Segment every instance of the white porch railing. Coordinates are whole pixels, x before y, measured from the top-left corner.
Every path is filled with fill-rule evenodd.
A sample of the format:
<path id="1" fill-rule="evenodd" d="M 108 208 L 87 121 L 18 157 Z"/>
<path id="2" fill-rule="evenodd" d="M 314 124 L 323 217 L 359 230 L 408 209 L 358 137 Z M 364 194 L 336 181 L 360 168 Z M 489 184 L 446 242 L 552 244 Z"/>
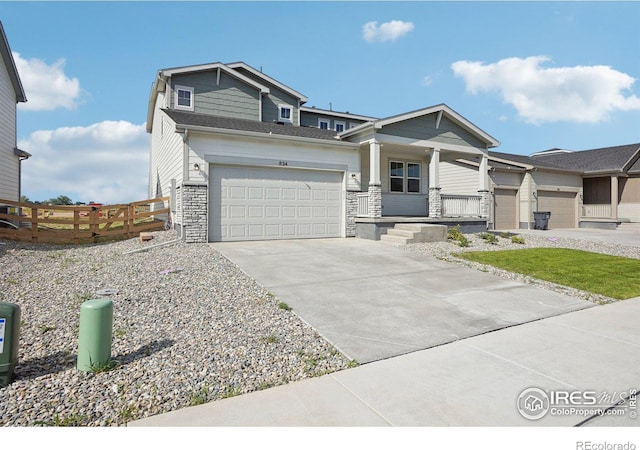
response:
<path id="1" fill-rule="evenodd" d="M 481 215 L 481 197 L 479 196 L 453 195 L 449 194 L 441 194 L 442 210 L 442 217 L 476 217 Z"/>
<path id="2" fill-rule="evenodd" d="M 369 211 L 368 204 L 369 194 L 367 193 L 358 193 L 357 196 L 357 216 L 361 217 L 365 217 L 369 216 Z"/>
<path id="3" fill-rule="evenodd" d="M 611 204 L 583 204 L 582 211 L 582 218 L 611 218 Z"/>

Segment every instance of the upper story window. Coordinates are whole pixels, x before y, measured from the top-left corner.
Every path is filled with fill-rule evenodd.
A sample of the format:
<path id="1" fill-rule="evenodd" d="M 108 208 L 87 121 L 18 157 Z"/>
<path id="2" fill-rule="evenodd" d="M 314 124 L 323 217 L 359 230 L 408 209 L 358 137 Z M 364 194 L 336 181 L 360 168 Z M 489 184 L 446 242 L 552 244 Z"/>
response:
<path id="1" fill-rule="evenodd" d="M 194 109 L 194 89 L 190 87 L 182 86 L 175 86 L 175 109 L 183 109 L 191 111 L 195 110 Z"/>
<path id="2" fill-rule="evenodd" d="M 335 124 L 335 131 L 338 133 L 343 132 L 345 129 L 345 123 L 336 121 Z"/>
<path id="3" fill-rule="evenodd" d="M 330 124 L 329 120 L 320 118 L 318 120 L 318 127 L 321 129 L 327 130 L 330 128 Z"/>
<path id="4" fill-rule="evenodd" d="M 283 122 L 292 122 L 293 120 L 293 109 L 291 105 L 284 105 L 284 104 L 278 106 L 279 110 L 279 114 L 278 121 Z"/>

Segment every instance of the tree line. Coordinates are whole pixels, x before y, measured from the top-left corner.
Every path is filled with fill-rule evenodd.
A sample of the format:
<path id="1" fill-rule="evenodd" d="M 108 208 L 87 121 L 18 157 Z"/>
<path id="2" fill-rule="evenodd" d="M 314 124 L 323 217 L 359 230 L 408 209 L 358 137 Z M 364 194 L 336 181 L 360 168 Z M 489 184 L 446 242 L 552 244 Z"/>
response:
<path id="1" fill-rule="evenodd" d="M 31 203 L 36 204 L 51 205 L 62 206 L 83 205 L 87 203 L 78 201 L 74 202 L 71 198 L 65 195 L 60 195 L 57 197 L 46 200 L 38 201 L 34 201 L 30 200 L 27 196 L 23 195 L 19 198 L 21 203 Z"/>

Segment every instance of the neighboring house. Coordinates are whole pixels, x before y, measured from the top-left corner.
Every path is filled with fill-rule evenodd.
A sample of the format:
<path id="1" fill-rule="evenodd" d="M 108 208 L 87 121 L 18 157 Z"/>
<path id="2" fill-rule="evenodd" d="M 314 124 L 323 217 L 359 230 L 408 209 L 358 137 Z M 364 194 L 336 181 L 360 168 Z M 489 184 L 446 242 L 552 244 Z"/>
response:
<path id="1" fill-rule="evenodd" d="M 17 119 L 17 103 L 26 101 L 25 93 L 1 22 L 0 23 L 0 199 L 18 202 L 20 195 L 21 161 L 29 157 L 28 153 L 17 148 Z M 6 213 L 7 206 L 0 203 L 0 213 Z"/>
<path id="2" fill-rule="evenodd" d="M 490 208 L 489 149 L 499 145 L 498 141 L 446 105 L 442 104 L 381 119 L 303 106 L 308 101 L 304 95 L 242 62 L 227 64 L 215 63 L 158 70 L 150 95 L 146 130 L 151 134 L 150 197 L 172 195 L 175 226 L 187 242 L 358 236 L 376 239 L 395 223 L 417 221 L 452 223 L 447 217 L 456 217 L 455 221 L 486 229 Z M 461 159 L 477 159 L 477 166 L 466 182 L 466 195 L 449 192 L 442 170 L 443 164 Z"/>
<path id="3" fill-rule="evenodd" d="M 526 156 L 489 151 L 489 174 L 491 181 L 492 206 L 489 222 L 489 228 L 502 230 L 513 229 L 530 229 L 534 227 L 534 211 L 550 211 L 549 228 L 616 228 L 620 222 L 640 222 L 640 144 L 627 145 L 580 151 L 553 149 Z M 448 183 L 458 182 L 453 191 L 466 195 L 470 188 L 464 183 L 478 167 L 478 160 L 461 159 L 451 163 L 442 173 L 446 173 Z"/>

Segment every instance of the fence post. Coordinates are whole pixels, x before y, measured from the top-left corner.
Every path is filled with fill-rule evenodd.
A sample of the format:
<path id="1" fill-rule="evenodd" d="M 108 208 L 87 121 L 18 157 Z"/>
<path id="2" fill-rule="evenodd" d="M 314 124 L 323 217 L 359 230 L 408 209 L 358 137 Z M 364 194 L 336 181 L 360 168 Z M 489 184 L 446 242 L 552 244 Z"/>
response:
<path id="1" fill-rule="evenodd" d="M 37 242 L 38 238 L 37 231 L 38 233 L 38 208 L 32 208 L 31 221 L 31 228 L 32 240 L 36 242 Z"/>

